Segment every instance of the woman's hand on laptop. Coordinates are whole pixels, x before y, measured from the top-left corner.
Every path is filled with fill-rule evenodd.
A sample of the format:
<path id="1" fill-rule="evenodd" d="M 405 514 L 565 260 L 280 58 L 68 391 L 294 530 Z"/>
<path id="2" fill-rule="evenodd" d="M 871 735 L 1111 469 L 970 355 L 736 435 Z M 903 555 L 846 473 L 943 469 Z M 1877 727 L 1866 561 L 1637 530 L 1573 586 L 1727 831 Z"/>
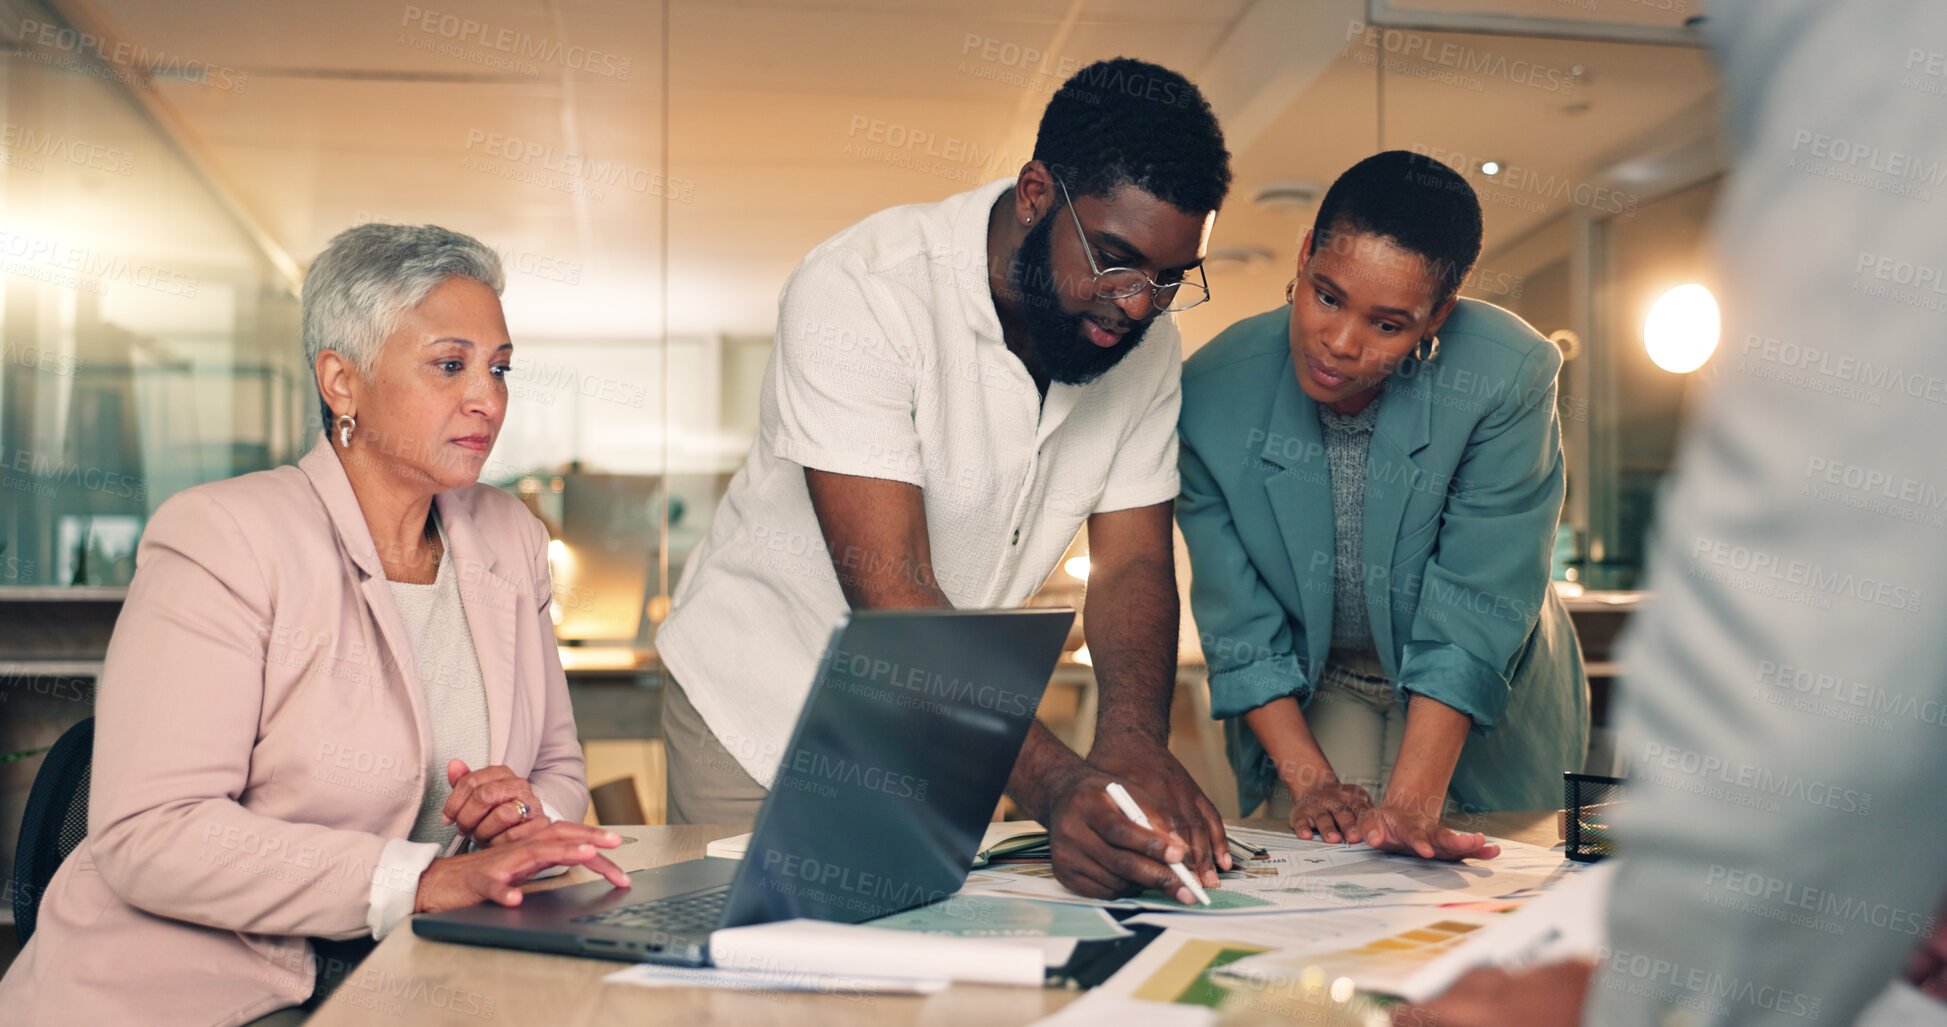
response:
<path id="1" fill-rule="evenodd" d="M 539 799 L 527 780 L 502 764 L 470 771 L 464 761 L 453 758 L 446 767 L 452 792 L 442 810 L 442 822 L 453 824 L 478 847 L 521 840 L 534 836 L 550 822 Z"/>
<path id="2" fill-rule="evenodd" d="M 1131 796 L 1161 828 L 1144 828 L 1131 821 L 1108 794 L 1105 786 L 1118 779 L 1085 764 L 1083 769 L 1062 785 L 1049 818 L 1052 861 L 1057 882 L 1084 897 L 1108 899 L 1139 889 L 1157 889 L 1188 905 L 1196 902 L 1166 864 L 1186 859 L 1191 847 L 1162 818 L 1163 806 L 1139 786 L 1125 785 Z"/>
<path id="3" fill-rule="evenodd" d="M 517 888 L 539 873 L 555 866 L 585 866 L 619 887 L 630 887 L 631 879 L 599 851 L 620 845 L 621 837 L 599 827 L 558 821 L 546 824 L 526 838 L 469 853 L 435 859 L 419 879 L 413 912 L 436 912 L 491 901 L 507 906 L 519 906 L 523 896 Z"/>

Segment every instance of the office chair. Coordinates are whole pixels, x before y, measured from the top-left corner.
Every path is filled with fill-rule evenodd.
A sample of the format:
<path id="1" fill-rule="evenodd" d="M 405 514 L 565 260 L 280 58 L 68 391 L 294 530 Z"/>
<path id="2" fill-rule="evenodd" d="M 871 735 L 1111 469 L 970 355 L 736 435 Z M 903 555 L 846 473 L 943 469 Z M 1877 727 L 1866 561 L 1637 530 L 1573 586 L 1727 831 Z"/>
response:
<path id="1" fill-rule="evenodd" d="M 91 716 L 68 728 L 50 749 L 32 785 L 25 810 L 13 868 L 12 900 L 17 940 L 23 946 L 33 932 L 41 897 L 61 863 L 86 835 L 94 724 Z"/>

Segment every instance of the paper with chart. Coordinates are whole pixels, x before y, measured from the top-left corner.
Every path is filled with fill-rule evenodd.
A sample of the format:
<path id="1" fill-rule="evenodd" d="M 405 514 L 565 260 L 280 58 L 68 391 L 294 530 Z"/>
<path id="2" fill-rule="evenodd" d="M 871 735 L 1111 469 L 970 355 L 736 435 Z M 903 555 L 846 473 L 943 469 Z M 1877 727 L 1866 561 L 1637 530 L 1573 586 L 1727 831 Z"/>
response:
<path id="1" fill-rule="evenodd" d="M 1297 948 L 1276 950 L 1237 960 L 1214 972 L 1221 978 L 1271 983 L 1321 975 L 1324 979 L 1349 978 L 1359 990 L 1401 994 L 1410 989 L 1414 979 L 1508 913 L 1504 911 L 1443 909 L 1440 919 L 1358 944 L 1320 952 Z M 1498 903 L 1511 908 L 1515 902 Z"/>
<path id="2" fill-rule="evenodd" d="M 1339 911 L 1316 911 L 1290 916 L 1230 917 L 1219 918 L 1178 912 L 1143 912 L 1124 921 L 1127 926 L 1153 926 L 1195 936 L 1259 945 L 1272 950 L 1322 951 L 1358 945 L 1451 916 L 1448 907 L 1426 906 L 1392 906 Z"/>
<path id="3" fill-rule="evenodd" d="M 1206 1027 L 1217 1022 L 1216 1009 L 1229 993 L 1209 976 L 1215 967 L 1265 951 L 1262 947 L 1197 937 L 1168 931 L 1154 939 L 1110 978 L 1055 1015 L 1038 1022 L 1037 1027 L 1114 1023 L 1122 1027 Z"/>
<path id="4" fill-rule="evenodd" d="M 1227 939 L 1199 937 L 1178 930 L 1165 931 L 1107 980 L 1053 1016 L 1038 1022 L 1034 1027 L 1080 1027 L 1109 1023 L 1122 1027 L 1214 1027 L 1222 1010 L 1256 1010 L 1248 1022 L 1291 1022 L 1344 1027 L 1382 1027 L 1389 1018 L 1368 1000 L 1354 996 L 1334 997 L 1322 989 L 1263 984 L 1248 979 L 1224 976 L 1226 967 L 1264 954 L 1262 946 Z M 1226 925 L 1245 923 L 1240 917 L 1221 920 Z"/>
<path id="5" fill-rule="evenodd" d="M 1264 857 L 1235 861 L 1235 869 L 1222 874 L 1222 887 L 1210 891 L 1212 906 L 1186 906 L 1157 891 L 1115 901 L 1088 900 L 1070 892 L 1056 881 L 1051 864 L 1035 863 L 990 866 L 970 875 L 961 895 L 987 895 L 1213 916 L 1247 915 L 1276 912 L 1348 910 L 1396 906 L 1448 906 L 1488 899 L 1536 895 L 1580 868 L 1555 851 L 1514 841 L 1500 841 L 1502 854 L 1490 860 L 1448 863 L 1384 853 L 1366 846 L 1301 841 L 1287 834 L 1238 828 L 1231 834 L 1268 851 Z"/>

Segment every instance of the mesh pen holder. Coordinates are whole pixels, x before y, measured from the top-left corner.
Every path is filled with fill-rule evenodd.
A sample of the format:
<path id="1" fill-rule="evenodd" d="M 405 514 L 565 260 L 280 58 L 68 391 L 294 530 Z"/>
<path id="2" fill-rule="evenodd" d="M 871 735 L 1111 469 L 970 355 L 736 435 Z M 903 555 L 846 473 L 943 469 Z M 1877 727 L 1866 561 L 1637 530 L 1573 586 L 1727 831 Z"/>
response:
<path id="1" fill-rule="evenodd" d="M 1568 858 L 1581 862 L 1595 862 L 1617 852 L 1611 825 L 1612 816 L 1619 809 L 1623 796 L 1623 780 L 1619 778 L 1564 772 L 1564 789 L 1565 852 Z"/>

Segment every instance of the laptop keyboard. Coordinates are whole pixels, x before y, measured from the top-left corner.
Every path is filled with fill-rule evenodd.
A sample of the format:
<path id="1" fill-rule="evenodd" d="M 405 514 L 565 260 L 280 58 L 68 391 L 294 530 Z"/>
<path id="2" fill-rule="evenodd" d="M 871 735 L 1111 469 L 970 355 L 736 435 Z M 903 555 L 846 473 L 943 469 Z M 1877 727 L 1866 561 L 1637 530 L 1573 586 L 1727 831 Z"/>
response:
<path id="1" fill-rule="evenodd" d="M 728 885 L 697 892 L 649 900 L 644 902 L 615 907 L 604 911 L 575 918 L 573 922 L 599 925 L 612 928 L 651 929 L 672 933 L 707 934 L 720 925 L 730 892 Z"/>

